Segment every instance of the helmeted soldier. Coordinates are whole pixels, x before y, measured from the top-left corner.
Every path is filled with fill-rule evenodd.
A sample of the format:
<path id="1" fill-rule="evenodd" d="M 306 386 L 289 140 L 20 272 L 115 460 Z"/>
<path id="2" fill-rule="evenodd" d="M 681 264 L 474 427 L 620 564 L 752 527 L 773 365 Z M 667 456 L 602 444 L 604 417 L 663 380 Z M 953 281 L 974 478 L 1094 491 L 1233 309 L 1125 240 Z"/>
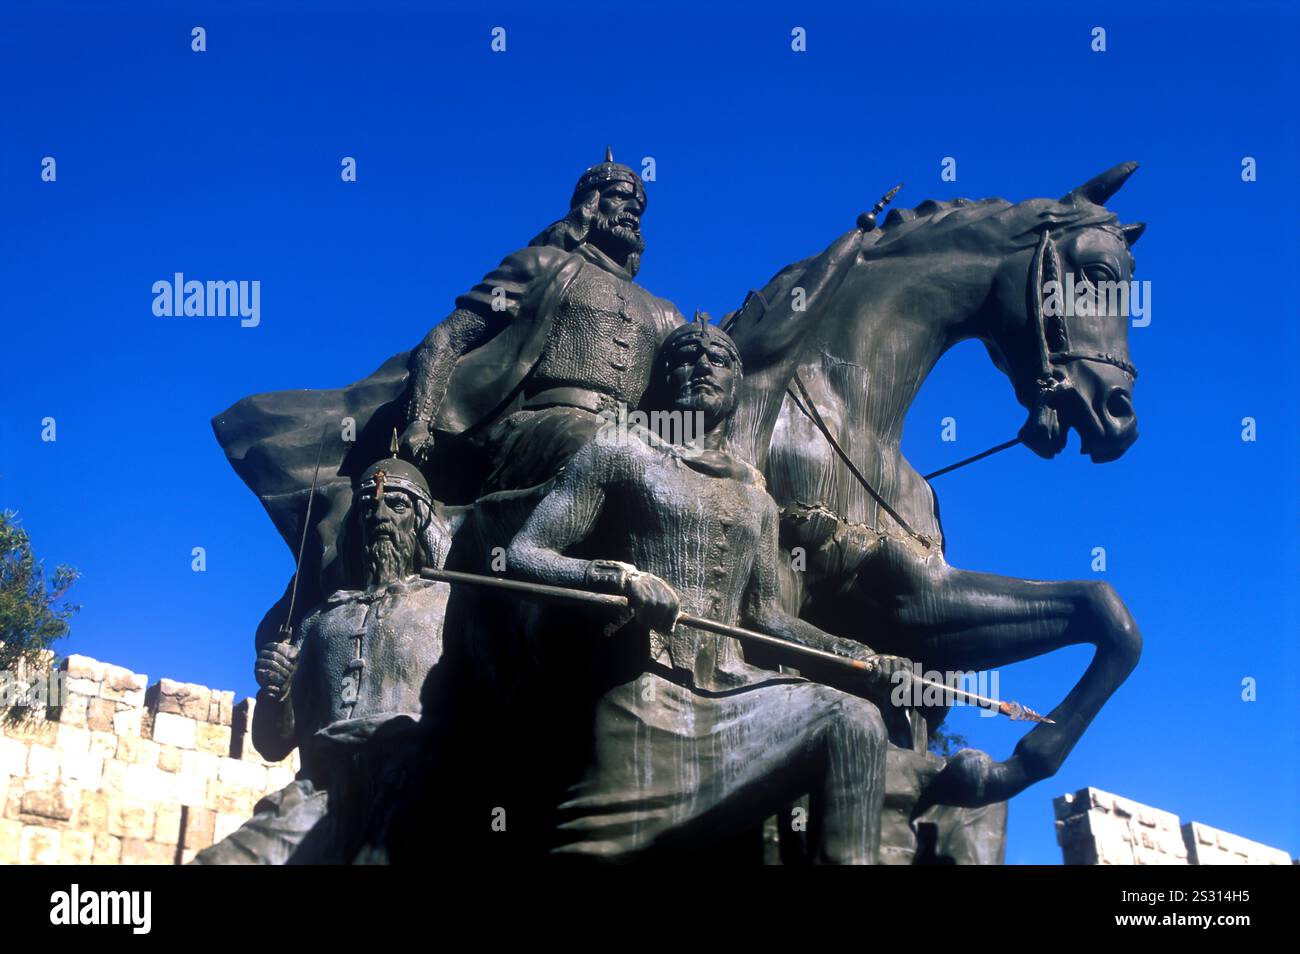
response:
<path id="1" fill-rule="evenodd" d="M 403 455 L 422 465 L 427 462 L 437 432 L 472 436 L 488 450 L 487 490 L 515 489 L 539 483 L 551 476 L 603 423 L 600 413 L 640 403 L 659 344 L 684 319 L 674 305 L 649 293 L 634 281 L 645 245 L 640 229 L 647 193 L 635 171 L 614 161 L 607 148 L 606 160 L 584 171 L 574 190 L 568 214 L 542 232 L 525 248 L 510 254 L 472 290 L 456 299 L 456 309 L 428 335 L 411 356 L 404 405 Z"/>
<path id="2" fill-rule="evenodd" d="M 726 435 L 741 383 L 741 358 L 727 334 L 699 321 L 675 330 L 665 343 L 654 386 L 671 413 L 702 415 L 704 444 L 687 449 L 656 439 L 593 440 L 574 456 L 508 548 L 509 573 L 527 580 L 582 589 L 603 589 L 627 597 L 634 622 L 607 642 L 587 643 L 591 662 L 574 659 L 564 668 L 584 675 L 556 691 L 548 711 L 560 711 L 571 699 L 591 693 L 596 701 L 573 735 L 592 740 L 585 769 L 557 805 L 555 852 L 569 857 L 625 862 L 717 844 L 746 830 L 802 793 L 812 794 L 810 830 L 816 861 L 839 863 L 875 863 L 885 776 L 886 729 L 878 708 L 864 698 L 747 663 L 737 640 L 676 623 L 679 611 L 745 626 L 812 648 L 868 662 L 877 692 L 906 660 L 879 656 L 860 642 L 832 636 L 782 610 L 778 592 L 778 512 L 759 471 L 733 454 Z M 581 645 L 570 627 L 562 642 L 576 654 Z"/>
<path id="3" fill-rule="evenodd" d="M 341 547 L 354 588 L 338 589 L 302 621 L 300 643 L 278 642 L 261 647 L 254 672 L 261 687 L 254 714 L 253 737 L 258 751 L 272 762 L 287 757 L 296 746 L 301 752 L 301 770 L 295 783 L 259 803 L 255 815 L 230 837 L 197 856 L 200 863 L 243 863 L 324 862 L 346 857 L 365 822 L 362 816 L 400 748 L 412 744 L 423 682 L 442 653 L 441 624 L 448 586 L 420 578 L 420 569 L 443 565 L 449 532 L 417 467 L 393 457 L 372 465 L 361 476 Z"/>

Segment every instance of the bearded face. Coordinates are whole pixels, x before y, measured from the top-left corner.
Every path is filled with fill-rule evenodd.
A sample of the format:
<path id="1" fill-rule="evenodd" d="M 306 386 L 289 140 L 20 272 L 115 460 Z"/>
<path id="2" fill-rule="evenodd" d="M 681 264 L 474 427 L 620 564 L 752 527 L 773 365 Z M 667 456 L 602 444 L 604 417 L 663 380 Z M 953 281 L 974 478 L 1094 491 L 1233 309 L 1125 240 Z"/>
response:
<path id="1" fill-rule="evenodd" d="M 633 184 L 616 180 L 603 187 L 594 213 L 588 238 L 595 245 L 616 261 L 625 262 L 631 257 L 638 257 L 644 252 L 645 242 L 640 230 L 640 220 L 645 208 Z"/>
<path id="2" fill-rule="evenodd" d="M 387 490 L 378 501 L 371 494 L 361 502 L 362 553 L 366 587 L 370 588 L 386 585 L 415 573 L 418 542 L 418 518 L 414 500 L 401 490 Z"/>

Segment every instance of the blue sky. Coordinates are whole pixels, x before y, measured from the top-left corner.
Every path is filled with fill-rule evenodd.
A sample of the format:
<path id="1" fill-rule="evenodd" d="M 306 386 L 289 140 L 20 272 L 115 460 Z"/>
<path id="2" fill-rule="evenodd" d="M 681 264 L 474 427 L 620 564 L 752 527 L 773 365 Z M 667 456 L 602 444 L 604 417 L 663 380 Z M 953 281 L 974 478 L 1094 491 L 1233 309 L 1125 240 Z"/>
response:
<path id="1" fill-rule="evenodd" d="M 624 162 L 654 156 L 641 281 L 682 308 L 727 312 L 783 265 L 824 247 L 895 181 L 907 181 L 898 205 L 934 198 L 1055 196 L 1124 159 L 1143 164 L 1110 207 L 1150 226 L 1137 250 L 1138 278 L 1152 281 L 1152 325 L 1131 331 L 1141 438 L 1120 462 L 1093 466 L 1072 447 L 1049 463 L 1019 448 L 937 481 L 954 565 L 1041 579 L 1104 577 L 1125 599 L 1145 634 L 1145 657 L 1057 775 L 1012 803 L 1008 861 L 1057 863 L 1050 798 L 1091 784 L 1300 854 L 1297 784 L 1296 300 L 1296 13 L 1281 4 L 1013 4 L 1005 7 L 748 4 L 706 14 L 697 5 L 658 3 L 591 15 L 586 4 L 549 5 L 545 16 L 508 4 L 397 4 L 361 16 L 340 4 L 220 4 L 9 3 L 0 36 L 0 261 L 3 265 L 5 372 L 0 409 L 0 506 L 18 509 L 40 555 L 84 571 L 74 593 L 84 607 L 63 647 L 148 673 L 253 693 L 249 634 L 292 570 L 292 557 L 219 451 L 207 421 L 238 398 L 263 390 L 344 385 L 416 342 L 487 269 L 563 212 L 576 177 L 610 143 Z M 1024 414 L 978 343 L 949 353 L 912 407 L 904 449 L 924 472 L 1013 436 Z M 193 278 L 260 280 L 262 322 L 153 316 L 151 284 L 180 270 Z M 1089 656 L 1080 648 L 1002 671 L 1002 693 L 1046 711 L 1070 688 Z M 964 711 L 949 725 L 1002 758 L 1021 728 Z M 944 416 L 958 418 L 958 443 L 939 441 Z M 357 158 L 358 182 L 340 182 L 341 157 Z M 492 27 L 507 28 L 507 52 L 489 51 Z M 190 51 L 191 27 L 207 28 L 207 52 Z M 790 51 L 792 27 L 807 28 L 807 53 Z M 944 156 L 958 159 L 958 181 L 939 181 Z M 1241 181 L 1242 157 L 1257 158 L 1258 182 Z M 1092 547 L 1107 548 L 1106 574 L 1090 570 Z M 1107 29 L 1107 52 L 1089 50 L 1093 26 Z M 192 547 L 207 549 L 207 572 L 191 572 Z M 57 442 L 41 441 L 42 418 L 57 419 Z M 1245 416 L 1257 418 L 1258 441 L 1240 440 Z M 57 159 L 57 181 L 39 179 L 44 156 Z M 1258 680 L 1258 701 L 1241 701 L 1244 677 Z"/>

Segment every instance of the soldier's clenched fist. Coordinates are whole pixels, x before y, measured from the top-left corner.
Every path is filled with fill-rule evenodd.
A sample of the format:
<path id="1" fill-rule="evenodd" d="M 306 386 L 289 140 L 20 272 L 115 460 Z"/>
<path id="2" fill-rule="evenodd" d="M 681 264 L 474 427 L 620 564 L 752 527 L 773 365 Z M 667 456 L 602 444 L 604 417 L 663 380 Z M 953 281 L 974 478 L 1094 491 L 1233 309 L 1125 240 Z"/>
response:
<path id="1" fill-rule="evenodd" d="M 264 644 L 259 651 L 255 665 L 255 678 L 260 687 L 269 691 L 279 698 L 284 698 L 298 660 L 299 647 L 290 643 L 278 642 Z"/>

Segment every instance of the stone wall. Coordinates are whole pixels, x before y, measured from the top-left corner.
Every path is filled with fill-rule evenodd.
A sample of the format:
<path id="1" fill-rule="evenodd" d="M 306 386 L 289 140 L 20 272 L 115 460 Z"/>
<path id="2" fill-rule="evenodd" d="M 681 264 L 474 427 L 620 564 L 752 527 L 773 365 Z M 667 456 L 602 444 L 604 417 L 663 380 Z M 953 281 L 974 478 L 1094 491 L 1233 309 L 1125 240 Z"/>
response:
<path id="1" fill-rule="evenodd" d="M 62 704 L 2 722 L 0 734 L 0 864 L 175 864 L 189 861 L 197 851 L 226 836 L 252 814 L 253 806 L 263 795 L 289 784 L 298 769 L 297 752 L 282 763 L 268 763 L 258 755 L 250 739 L 254 699 L 235 704 L 233 693 L 165 679 L 150 686 L 146 676 L 82 656 L 70 656 L 55 679 L 63 683 Z"/>
<path id="2" fill-rule="evenodd" d="M 1287 852 L 1194 822 L 1181 825 L 1177 815 L 1089 787 L 1054 799 L 1056 834 L 1066 865 L 1130 865 L 1293 864 Z"/>

